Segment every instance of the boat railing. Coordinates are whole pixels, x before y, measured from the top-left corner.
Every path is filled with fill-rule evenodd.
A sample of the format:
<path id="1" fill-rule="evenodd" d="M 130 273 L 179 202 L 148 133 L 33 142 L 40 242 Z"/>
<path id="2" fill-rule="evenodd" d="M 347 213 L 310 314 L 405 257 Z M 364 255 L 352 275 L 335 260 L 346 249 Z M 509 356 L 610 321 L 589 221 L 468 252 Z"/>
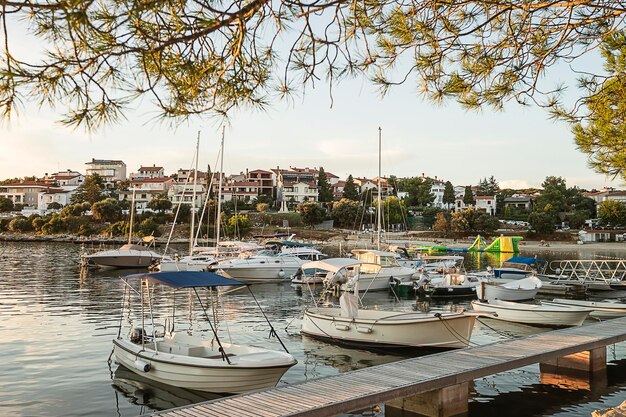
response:
<path id="1" fill-rule="evenodd" d="M 549 265 L 549 269 L 556 272 L 556 281 L 577 281 L 583 283 L 590 281 L 603 281 L 608 284 L 609 283 L 619 281 L 626 281 L 626 260 L 611 259 L 613 260 L 559 260 L 551 261 Z"/>

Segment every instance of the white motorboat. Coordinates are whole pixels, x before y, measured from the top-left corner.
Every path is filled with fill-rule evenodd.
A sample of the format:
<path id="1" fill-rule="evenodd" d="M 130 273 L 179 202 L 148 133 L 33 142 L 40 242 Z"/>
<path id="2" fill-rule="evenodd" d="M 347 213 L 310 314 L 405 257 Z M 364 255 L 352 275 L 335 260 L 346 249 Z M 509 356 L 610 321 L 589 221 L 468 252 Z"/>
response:
<path id="1" fill-rule="evenodd" d="M 211 314 L 204 307 L 197 289 L 201 287 L 215 289 L 222 287 L 244 286 L 246 284 L 208 272 L 161 272 L 131 275 L 122 277 L 130 294 L 135 293 L 141 295 L 141 326 L 150 326 L 147 331 L 143 328 L 133 328 L 128 337 L 121 337 L 122 327 L 113 342 L 116 361 L 139 375 L 158 382 L 174 386 L 201 391 L 219 393 L 241 393 L 275 386 L 285 372 L 298 362 L 287 352 L 280 352 L 263 348 L 225 343 L 220 340 L 215 324 L 210 321 Z M 176 289 L 192 289 L 204 310 L 204 314 L 210 324 L 212 339 L 207 339 L 184 332 L 173 332 L 173 325 L 158 333 L 154 320 L 152 299 L 154 292 L 151 287 L 153 283 L 166 285 Z M 138 278 L 141 283 L 140 288 L 133 288 L 130 281 Z M 278 336 L 268 320 L 272 334 Z M 215 314 L 217 306 L 213 306 Z"/>
<path id="2" fill-rule="evenodd" d="M 477 292 L 477 288 L 484 278 L 470 274 L 459 274 L 455 273 L 439 274 L 427 274 L 423 272 L 424 278 L 419 281 L 419 286 L 416 281 L 416 288 L 419 293 L 435 298 L 442 297 L 446 298 L 451 297 L 476 297 Z"/>
<path id="3" fill-rule="evenodd" d="M 339 343 L 364 347 L 422 347 L 461 348 L 467 346 L 471 337 L 476 316 L 465 312 L 431 312 L 427 313 L 411 311 L 406 312 L 373 310 L 359 308 L 359 285 L 361 268 L 366 265 L 361 261 L 342 258 L 334 258 L 305 264 L 302 268 L 327 270 L 332 275 L 327 278 L 335 282 L 352 281 L 353 293 L 345 292 L 340 296 L 340 307 L 332 307 L 316 306 L 305 309 L 302 324 L 301 333 L 306 335 Z"/>
<path id="4" fill-rule="evenodd" d="M 159 263 L 158 270 L 163 271 L 207 271 L 213 266 L 217 264 L 219 260 L 226 260 L 241 256 L 248 256 L 256 253 L 261 247 L 253 242 L 225 241 L 219 241 L 215 247 L 193 247 L 193 254 L 181 257 L 176 255 L 172 257 L 163 257 Z"/>
<path id="5" fill-rule="evenodd" d="M 360 280 L 359 287 L 361 291 L 372 291 L 389 290 L 390 282 L 409 282 L 417 273 L 415 269 L 401 266 L 396 259 L 396 254 L 392 252 L 364 249 L 356 249 L 352 251 L 358 261 L 364 263 L 360 269 Z M 341 289 L 345 291 L 352 291 L 351 283 L 348 282 L 341 285 Z"/>
<path id="6" fill-rule="evenodd" d="M 496 299 L 506 301 L 514 301 L 531 300 L 536 296 L 543 283 L 539 278 L 530 275 L 530 277 L 519 279 L 504 283 L 499 283 L 486 281 L 482 281 L 476 288 L 476 293 L 479 299 L 491 301 Z"/>
<path id="7" fill-rule="evenodd" d="M 591 317 L 598 319 L 609 319 L 622 317 L 626 317 L 626 304 L 607 301 L 602 302 L 600 301 L 591 301 L 567 299 L 554 299 L 551 301 L 544 301 L 541 303 L 548 305 L 569 306 L 573 306 L 585 308 L 589 308 L 593 310 L 590 314 Z"/>
<path id="8" fill-rule="evenodd" d="M 122 246 L 118 249 L 114 249 L 102 251 L 91 254 L 82 254 L 81 259 L 84 266 L 94 265 L 101 267 L 126 268 L 146 268 L 161 259 L 161 255 L 152 250 L 155 239 L 151 236 L 144 238 L 137 244 L 133 244 L 129 243 Z"/>
<path id="9" fill-rule="evenodd" d="M 495 313 L 494 319 L 534 325 L 554 327 L 575 326 L 580 326 L 592 311 L 592 309 L 573 306 L 560 306 L 541 304 L 530 304 L 497 300 L 493 300 L 486 302 L 473 300 L 471 304 L 474 310 L 478 312 L 489 313 Z"/>
<path id="10" fill-rule="evenodd" d="M 248 283 L 257 283 L 278 282 L 290 279 L 307 260 L 294 255 L 279 253 L 263 250 L 252 256 L 221 261 L 211 268 L 215 271 L 220 271 L 224 274 L 235 279 Z M 311 248 L 306 256 L 310 259 L 320 259 L 324 255 L 320 252 Z"/>
<path id="11" fill-rule="evenodd" d="M 86 267 L 94 266 L 99 267 L 128 268 L 147 268 L 160 260 L 162 256 L 152 250 L 155 245 L 155 240 L 153 236 L 148 236 L 144 237 L 136 244 L 132 244 L 135 204 L 135 189 L 133 189 L 130 210 L 130 224 L 127 244 L 123 245 L 118 249 L 106 250 L 90 254 L 84 253 L 81 254 L 81 264 Z"/>

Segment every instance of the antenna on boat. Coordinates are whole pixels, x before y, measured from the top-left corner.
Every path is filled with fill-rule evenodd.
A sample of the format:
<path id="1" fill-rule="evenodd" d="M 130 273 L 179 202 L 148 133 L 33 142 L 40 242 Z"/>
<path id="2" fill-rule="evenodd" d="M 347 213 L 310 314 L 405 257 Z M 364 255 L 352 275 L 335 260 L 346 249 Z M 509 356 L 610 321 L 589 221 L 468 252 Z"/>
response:
<path id="1" fill-rule="evenodd" d="M 221 221 L 221 205 L 222 195 L 223 173 L 223 164 L 224 144 L 225 126 L 222 126 L 222 131 L 220 151 L 220 167 L 219 176 L 218 195 L 217 210 L 216 233 L 216 258 L 219 254 L 220 231 Z"/>
<path id="2" fill-rule="evenodd" d="M 133 225 L 134 221 L 135 198 L 135 196 L 136 189 L 134 188 L 133 188 L 132 193 L 131 201 L 130 214 L 130 222 L 129 229 L 128 244 L 131 244 L 132 242 Z"/>
<path id="3" fill-rule="evenodd" d="M 199 146 L 200 135 L 200 131 L 198 131 L 197 138 L 196 151 L 195 166 L 193 186 L 192 194 L 191 211 L 190 237 L 189 248 L 189 256 L 193 255 L 194 238 L 195 218 L 195 214 L 194 212 L 196 200 L 196 191 L 198 172 Z"/>
<path id="4" fill-rule="evenodd" d="M 381 226 L 381 134 L 382 130 L 380 126 L 378 129 L 379 133 L 378 142 L 379 147 L 378 148 L 378 180 L 377 189 L 378 193 L 377 200 L 377 250 L 380 250 Z"/>

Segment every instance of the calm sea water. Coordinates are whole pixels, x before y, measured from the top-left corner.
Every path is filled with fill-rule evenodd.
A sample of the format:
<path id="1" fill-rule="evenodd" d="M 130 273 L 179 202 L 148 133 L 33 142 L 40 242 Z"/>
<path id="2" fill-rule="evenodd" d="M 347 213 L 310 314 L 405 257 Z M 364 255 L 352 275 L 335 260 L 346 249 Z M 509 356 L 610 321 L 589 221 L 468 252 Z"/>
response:
<path id="1" fill-rule="evenodd" d="M 114 270 L 80 273 L 78 262 L 80 246 L 71 244 L 51 243 L 0 243 L 0 416 L 131 416 L 210 399 L 211 395 L 172 388 L 145 380 L 111 361 L 112 340 L 117 334 L 119 324 L 132 325 L 133 316 L 121 314 L 123 287 L 118 275 L 130 273 Z M 541 383 L 538 366 L 532 366 L 474 381 L 469 411 L 471 416 L 576 416 L 588 416 L 594 410 L 615 406 L 626 399 L 626 346 L 610 346 L 607 384 L 586 389 Z M 401 356 L 339 347 L 299 336 L 295 319 L 310 301 L 308 292 L 295 289 L 289 283 L 253 286 L 254 293 L 291 353 L 298 359 L 298 364 L 286 373 L 280 384 L 288 384 L 398 360 Z M 222 298 L 227 320 L 220 323 L 222 338 L 232 337 L 233 342 L 251 343 L 280 349 L 278 341 L 268 338 L 269 330 L 249 294 L 242 291 Z M 483 344 L 511 337 L 518 337 L 546 330 L 527 326 L 488 321 L 487 326 L 478 322 L 471 343 Z M 570 253 L 541 252 L 538 257 L 546 259 L 626 257 L 626 250 L 597 252 L 586 246 Z M 413 300 L 397 300 L 385 293 L 367 295 L 366 304 L 397 310 L 424 308 L 424 303 Z M 199 306 L 184 299 L 179 318 L 182 328 L 198 328 Z M 467 255 L 466 266 L 473 269 L 501 263 L 500 257 L 484 255 Z M 166 293 L 156 291 L 156 309 L 171 301 Z M 427 305 L 432 309 L 454 308 L 455 304 L 444 302 Z M 384 415 L 380 410 L 365 410 L 362 415 Z M 194 313 L 189 316 L 182 312 L 189 306 Z M 407 355 L 420 355 L 428 352 L 418 351 Z"/>

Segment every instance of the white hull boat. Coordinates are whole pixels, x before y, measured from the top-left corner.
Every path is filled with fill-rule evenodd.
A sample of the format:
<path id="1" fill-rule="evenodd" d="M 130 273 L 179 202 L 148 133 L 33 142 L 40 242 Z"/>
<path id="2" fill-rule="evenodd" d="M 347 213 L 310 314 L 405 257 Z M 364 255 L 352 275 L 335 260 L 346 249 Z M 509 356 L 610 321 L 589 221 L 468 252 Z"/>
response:
<path id="1" fill-rule="evenodd" d="M 459 312 L 454 313 L 440 312 L 432 313 L 371 310 L 359 308 L 359 299 L 360 269 L 369 265 L 357 260 L 344 258 L 334 258 L 305 264 L 302 269 L 314 269 L 327 271 L 326 284 L 351 282 L 352 292 L 344 292 L 340 298 L 340 308 L 332 307 L 316 306 L 305 309 L 302 324 L 301 333 L 314 337 L 328 340 L 339 343 L 365 347 L 424 347 L 457 348 L 465 347 L 469 344 L 475 321 L 475 315 Z"/>
<path id="2" fill-rule="evenodd" d="M 161 383 L 183 388 L 216 393 L 240 393 L 275 386 L 286 371 L 297 362 L 292 356 L 286 353 L 251 347 L 222 343 L 223 347 L 230 357 L 230 364 L 222 359 L 218 345 L 209 340 L 178 334 L 156 339 L 156 350 L 152 341 L 142 344 L 123 339 L 113 339 L 115 359 L 127 368 L 143 376 Z"/>
<path id="3" fill-rule="evenodd" d="M 557 306 L 541 304 L 527 304 L 507 301 L 493 300 L 489 302 L 472 301 L 472 306 L 475 311 L 486 313 L 495 313 L 494 319 L 534 325 L 555 327 L 576 326 L 581 325 L 591 312 L 591 309 L 572 306 Z"/>
<path id="4" fill-rule="evenodd" d="M 459 348 L 467 347 L 473 331 L 475 316 L 462 313 L 438 313 L 400 312 L 359 309 L 356 317 L 347 316 L 343 314 L 340 308 L 322 307 L 305 309 L 301 332 L 307 335 L 336 342 L 367 347 L 373 346 Z M 351 295 L 348 293 L 341 296 Z"/>
<path id="5" fill-rule="evenodd" d="M 243 282 L 250 283 L 258 283 L 279 282 L 287 280 L 298 271 L 302 264 L 307 262 L 294 256 L 255 256 L 245 259 L 234 259 L 220 262 L 212 268 L 215 270 L 220 271 L 225 275 Z"/>
<path id="6" fill-rule="evenodd" d="M 207 271 L 218 262 L 214 255 L 193 255 L 191 256 L 184 256 L 180 258 L 163 257 L 159 263 L 158 270 L 163 272 L 182 271 Z"/>
<path id="7" fill-rule="evenodd" d="M 131 328 L 128 336 L 122 336 L 123 321 L 120 320 L 120 330 L 113 342 L 113 351 L 116 361 L 130 370 L 148 379 L 165 384 L 186 389 L 223 394 L 241 393 L 275 386 L 286 371 L 298 362 L 289 354 L 272 326 L 268 321 L 271 332 L 283 346 L 285 353 L 256 346 L 247 346 L 221 342 L 218 333 L 217 320 L 210 321 L 219 312 L 218 303 L 209 298 L 212 311 L 207 311 L 198 292 L 198 288 L 210 289 L 219 292 L 221 287 L 235 289 L 246 284 L 208 272 L 188 272 L 161 272 L 131 275 L 122 277 L 126 285 L 123 297 L 130 304 L 131 293 L 140 298 L 141 309 L 140 314 L 142 327 Z M 211 339 L 189 334 L 174 332 L 174 321 L 161 327 L 154 322 L 153 304 L 154 290 L 150 287 L 151 283 L 163 284 L 176 289 L 193 290 L 203 311 L 203 315 L 209 322 Z M 135 278 L 140 279 L 140 288 L 135 288 L 128 282 Z M 122 308 L 122 317 L 132 315 Z M 176 311 L 174 303 L 171 310 Z"/>
<path id="8" fill-rule="evenodd" d="M 409 282 L 417 273 L 415 269 L 402 266 L 398 262 L 396 253 L 376 250 L 360 249 L 356 249 L 352 251 L 358 261 L 362 263 L 359 274 L 359 290 L 364 292 L 389 290 L 391 281 L 400 282 Z M 341 285 L 341 291 L 353 291 L 352 282 L 347 282 Z"/>
<path id="9" fill-rule="evenodd" d="M 541 280 L 535 277 L 529 277 L 512 281 L 502 284 L 482 281 L 476 288 L 477 297 L 481 300 L 492 300 L 515 301 L 530 300 L 534 298 L 543 284 Z"/>
<path id="10" fill-rule="evenodd" d="M 593 310 L 590 314 L 591 317 L 602 320 L 622 317 L 626 317 L 626 304 L 613 302 L 602 302 L 568 299 L 554 299 L 550 302 L 546 301 L 542 303 L 547 305 L 570 306 L 589 308 Z"/>
<path id="11" fill-rule="evenodd" d="M 118 249 L 103 251 L 88 255 L 82 255 L 83 262 L 90 263 L 103 267 L 126 268 L 145 268 L 151 265 L 161 259 L 161 255 L 140 245 L 126 244 Z"/>

